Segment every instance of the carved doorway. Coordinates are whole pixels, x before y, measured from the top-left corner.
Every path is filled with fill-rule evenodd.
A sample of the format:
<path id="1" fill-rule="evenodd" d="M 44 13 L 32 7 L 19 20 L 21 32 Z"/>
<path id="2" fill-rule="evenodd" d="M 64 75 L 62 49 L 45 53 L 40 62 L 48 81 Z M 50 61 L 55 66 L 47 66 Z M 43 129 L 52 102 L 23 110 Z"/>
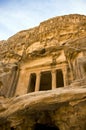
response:
<path id="1" fill-rule="evenodd" d="M 11 127 L 11 130 L 15 130 L 15 128 Z"/>
<path id="2" fill-rule="evenodd" d="M 36 74 L 34 73 L 33 72 L 30 76 L 30 81 L 28 89 L 28 94 L 30 92 L 34 92 L 35 90 L 36 78 Z"/>
<path id="3" fill-rule="evenodd" d="M 59 70 L 56 70 L 56 86 L 57 88 L 62 87 L 64 87 L 64 83 L 63 74 L 61 69 L 57 69 Z"/>
<path id="4" fill-rule="evenodd" d="M 45 71 L 47 72 L 42 72 L 41 74 L 40 87 L 40 91 L 47 90 L 51 90 L 52 86 L 52 79 L 51 72 L 49 71 Z"/>
<path id="5" fill-rule="evenodd" d="M 34 128 L 34 130 L 61 130 L 59 128 L 55 126 L 51 126 L 47 124 L 39 124 L 37 123 Z"/>

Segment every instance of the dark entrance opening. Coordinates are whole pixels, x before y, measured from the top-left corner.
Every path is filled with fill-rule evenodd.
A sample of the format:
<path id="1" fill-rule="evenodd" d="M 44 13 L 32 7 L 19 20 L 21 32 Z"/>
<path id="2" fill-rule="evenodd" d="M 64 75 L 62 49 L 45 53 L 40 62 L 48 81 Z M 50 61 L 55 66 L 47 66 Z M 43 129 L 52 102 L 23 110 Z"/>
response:
<path id="1" fill-rule="evenodd" d="M 34 130 L 60 130 L 58 127 L 52 126 L 45 124 L 36 124 Z"/>
<path id="2" fill-rule="evenodd" d="M 59 87 L 64 87 L 64 83 L 62 70 L 61 69 L 57 69 L 59 70 L 56 70 L 56 85 L 57 89 Z"/>
<path id="3" fill-rule="evenodd" d="M 11 129 L 11 130 L 15 130 L 12 126 Z"/>
<path id="4" fill-rule="evenodd" d="M 36 74 L 34 73 L 33 72 L 30 76 L 30 81 L 28 89 L 28 94 L 30 92 L 34 92 L 35 90 L 36 78 Z"/>
<path id="5" fill-rule="evenodd" d="M 45 90 L 50 90 L 52 86 L 52 79 L 51 72 L 49 71 L 45 71 L 47 72 L 42 72 L 41 74 L 40 87 L 40 91 Z"/>

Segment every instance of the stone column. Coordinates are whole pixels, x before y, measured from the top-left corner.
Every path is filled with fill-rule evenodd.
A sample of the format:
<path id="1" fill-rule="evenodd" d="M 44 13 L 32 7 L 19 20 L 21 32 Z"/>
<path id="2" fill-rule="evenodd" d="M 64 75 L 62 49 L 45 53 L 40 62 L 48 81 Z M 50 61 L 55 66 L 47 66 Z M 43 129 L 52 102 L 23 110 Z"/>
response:
<path id="1" fill-rule="evenodd" d="M 36 80 L 35 91 L 39 91 L 40 87 L 40 83 L 41 73 L 39 71 L 36 75 Z"/>
<path id="2" fill-rule="evenodd" d="M 29 93 L 30 87 L 31 77 L 31 73 L 29 73 L 28 76 L 28 82 L 27 93 Z"/>
<path id="3" fill-rule="evenodd" d="M 52 70 L 52 89 L 56 89 L 56 70 Z"/>
<path id="4" fill-rule="evenodd" d="M 62 70 L 63 75 L 64 87 L 68 85 L 68 81 L 67 72 L 67 67 L 66 67 L 63 69 Z"/>
<path id="5" fill-rule="evenodd" d="M 26 70 L 20 70 L 19 80 L 17 86 L 15 96 L 26 94 L 28 89 L 29 77 L 29 72 Z"/>

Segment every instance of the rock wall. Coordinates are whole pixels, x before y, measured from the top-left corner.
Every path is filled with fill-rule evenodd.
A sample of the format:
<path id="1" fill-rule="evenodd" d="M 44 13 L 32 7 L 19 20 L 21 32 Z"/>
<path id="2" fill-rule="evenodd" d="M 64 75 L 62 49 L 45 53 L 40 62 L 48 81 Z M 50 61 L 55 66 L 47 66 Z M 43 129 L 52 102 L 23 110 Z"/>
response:
<path id="1" fill-rule="evenodd" d="M 75 86 L 70 88 L 61 88 L 54 90 L 50 91 L 52 90 L 41 92 L 35 92 L 31 94 L 27 94 L 23 96 L 11 98 L 12 99 L 6 99 L 0 98 L 0 130 L 34 130 L 35 126 L 35 125 L 40 124 L 50 126 L 54 126 L 60 130 L 85 130 L 86 128 L 86 89 L 86 85 L 83 87 L 78 88 L 80 87 L 75 88 Z"/>
<path id="2" fill-rule="evenodd" d="M 42 49 L 47 49 L 49 46 L 49 48 L 53 46 L 57 47 L 57 48 L 62 45 L 70 45 L 69 43 L 71 42 L 71 46 L 72 45 L 78 47 L 83 46 L 79 42 L 80 46 L 76 43 L 73 41 L 77 41 L 79 39 L 83 40 L 83 42 L 85 42 L 84 38 L 86 35 L 86 16 L 80 15 L 74 14 L 76 15 L 73 15 L 61 16 L 50 19 L 41 23 L 40 24 L 39 26 L 28 30 L 24 30 L 18 33 L 11 37 L 6 41 L 1 41 L 0 48 L 0 61 L 5 62 L 5 63 L 12 62 L 12 63 L 17 62 L 24 59 L 24 61 L 26 56 L 26 59 L 31 57 L 32 52 L 34 52 L 34 54 L 37 50 L 40 53 L 44 53 L 42 52 L 39 51 L 43 51 Z"/>
<path id="3" fill-rule="evenodd" d="M 34 130 L 39 129 L 43 127 L 44 128 L 56 130 L 86 130 L 86 71 L 86 16 L 74 14 L 75 15 L 67 15 L 53 18 L 43 22 L 37 27 L 28 30 L 24 30 L 18 33 L 11 37 L 6 41 L 0 41 L 0 130 Z M 32 93 L 28 93 L 29 88 L 28 88 L 31 76 L 34 72 L 38 76 L 44 71 L 52 73 L 52 88 L 56 90 L 49 90 L 41 92 L 37 91 Z M 53 72 L 58 69 L 62 70 L 63 77 L 64 81 L 64 87 L 60 88 L 55 88 L 55 74 L 53 77 Z M 35 90 L 39 88 L 40 80 L 37 76 L 38 84 L 37 82 Z"/>

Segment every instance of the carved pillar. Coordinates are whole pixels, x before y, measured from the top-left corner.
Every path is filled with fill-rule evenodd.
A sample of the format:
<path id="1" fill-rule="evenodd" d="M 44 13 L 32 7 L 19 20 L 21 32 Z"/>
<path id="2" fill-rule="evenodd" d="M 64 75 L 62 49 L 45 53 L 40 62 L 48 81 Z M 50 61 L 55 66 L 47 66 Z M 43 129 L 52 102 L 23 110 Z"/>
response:
<path id="1" fill-rule="evenodd" d="M 36 80 L 35 91 L 39 91 L 40 87 L 40 83 L 41 73 L 39 71 L 36 75 Z"/>
<path id="2" fill-rule="evenodd" d="M 28 94 L 30 90 L 30 86 L 31 78 L 31 73 L 29 73 L 28 76 L 28 84 L 27 88 L 27 92 Z"/>
<path id="3" fill-rule="evenodd" d="M 26 94 L 28 89 L 28 84 L 29 80 L 28 82 L 29 78 L 29 72 L 26 70 L 20 70 L 19 80 L 17 86 L 16 93 L 15 94 L 16 96 Z"/>
<path id="4" fill-rule="evenodd" d="M 68 85 L 68 81 L 67 72 L 67 68 L 66 66 L 63 70 L 62 68 L 63 77 L 64 83 L 64 87 Z"/>
<path id="5" fill-rule="evenodd" d="M 17 72 L 16 67 L 13 67 L 11 71 L 10 77 L 12 78 L 8 79 L 8 84 L 9 84 L 8 91 L 6 95 L 6 97 L 10 97 L 13 96 L 14 91 L 13 93 L 14 89 L 14 88 L 16 84 L 15 85 L 16 80 L 15 82 Z M 11 83 L 9 83 L 9 82 L 10 82 Z"/>
<path id="6" fill-rule="evenodd" d="M 84 58 L 85 57 L 81 57 L 76 60 L 77 61 L 76 66 L 77 67 L 75 67 L 77 71 L 76 74 L 77 79 L 83 79 L 84 78 L 86 74 L 85 70 L 86 64 L 86 57 Z"/>
<path id="7" fill-rule="evenodd" d="M 16 69 L 18 70 L 14 70 L 16 71 L 14 80 L 11 88 L 11 92 L 10 95 L 11 97 L 14 96 L 16 89 L 19 77 L 19 69 Z"/>
<path id="8" fill-rule="evenodd" d="M 52 70 L 52 89 L 55 89 L 56 87 L 56 70 Z"/>

